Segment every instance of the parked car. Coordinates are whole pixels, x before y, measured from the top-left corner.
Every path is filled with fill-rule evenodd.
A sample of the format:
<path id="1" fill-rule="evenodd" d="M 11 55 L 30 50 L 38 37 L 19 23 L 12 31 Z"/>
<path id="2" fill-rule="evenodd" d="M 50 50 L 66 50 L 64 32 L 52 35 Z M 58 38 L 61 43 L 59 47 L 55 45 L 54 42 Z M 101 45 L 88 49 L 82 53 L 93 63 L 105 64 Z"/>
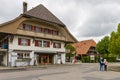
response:
<path id="1" fill-rule="evenodd" d="M 120 58 L 116 58 L 116 61 L 119 62 L 120 62 Z"/>

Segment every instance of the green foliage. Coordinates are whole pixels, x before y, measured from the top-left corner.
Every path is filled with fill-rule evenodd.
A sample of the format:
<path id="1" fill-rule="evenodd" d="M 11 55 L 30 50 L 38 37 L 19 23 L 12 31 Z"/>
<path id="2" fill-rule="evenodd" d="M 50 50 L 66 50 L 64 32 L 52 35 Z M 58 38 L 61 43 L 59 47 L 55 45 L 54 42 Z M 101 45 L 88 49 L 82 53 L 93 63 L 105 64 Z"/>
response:
<path id="1" fill-rule="evenodd" d="M 108 49 L 110 53 L 117 55 L 120 55 L 120 23 L 118 26 L 117 32 L 112 32 L 111 35 L 110 40 L 109 49 Z"/>
<path id="2" fill-rule="evenodd" d="M 68 53 L 67 52 L 66 57 L 73 57 L 74 55 L 75 54 Z"/>
<path id="3" fill-rule="evenodd" d="M 108 57 L 107 61 L 110 62 L 116 62 L 116 57 Z"/>
<path id="4" fill-rule="evenodd" d="M 101 53 L 101 54 L 107 54 L 107 57 L 109 61 L 115 61 L 116 57 L 119 57 L 120 56 L 120 24 L 118 25 L 118 28 L 116 32 L 113 31 L 113 32 L 111 32 L 111 34 L 110 34 L 110 38 L 108 36 L 105 36 L 101 41 L 98 42 L 98 44 L 97 44 L 97 48 L 96 48 L 99 53 Z M 110 56 L 110 57 L 108 57 L 108 54 L 111 53 L 112 55 L 115 55 L 115 56 Z M 105 55 L 102 56 L 106 58 Z M 117 55 L 117 56 L 116 56 Z"/>
<path id="5" fill-rule="evenodd" d="M 97 45 L 96 50 L 101 54 L 106 54 L 107 56 L 107 58 L 109 53 L 108 49 L 110 41 L 110 40 L 109 36 L 105 36 L 102 40 L 97 43 Z"/>
<path id="6" fill-rule="evenodd" d="M 67 44 L 65 48 L 70 50 L 71 51 L 76 51 L 75 46 L 74 48 L 71 44 Z"/>
<path id="7" fill-rule="evenodd" d="M 90 57 L 88 56 L 83 56 L 82 58 L 82 62 L 85 63 L 91 62 L 90 61 Z"/>
<path id="8" fill-rule="evenodd" d="M 70 44 L 68 44 L 65 46 L 66 50 L 70 50 L 70 52 L 66 53 L 66 56 L 69 60 L 70 58 L 71 57 L 75 56 L 75 54 L 71 54 L 76 51 L 75 47 L 74 47 Z"/>

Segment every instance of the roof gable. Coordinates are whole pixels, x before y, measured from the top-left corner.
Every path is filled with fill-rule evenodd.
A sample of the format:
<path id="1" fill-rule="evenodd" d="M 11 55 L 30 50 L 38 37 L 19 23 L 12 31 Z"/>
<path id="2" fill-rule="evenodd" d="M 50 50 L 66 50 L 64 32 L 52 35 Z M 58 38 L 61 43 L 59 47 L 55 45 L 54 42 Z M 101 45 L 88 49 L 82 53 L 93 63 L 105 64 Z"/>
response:
<path id="1" fill-rule="evenodd" d="M 96 42 L 93 40 L 84 40 L 86 41 L 81 41 L 77 43 L 74 43 L 73 45 L 76 49 L 76 53 L 79 54 L 86 54 L 88 50 L 89 50 L 91 46 L 96 47 Z"/>
<path id="2" fill-rule="evenodd" d="M 55 16 L 47 9 L 42 5 L 38 5 L 38 6 L 28 11 L 14 19 L 10 21 L 0 24 L 0 32 L 2 33 L 15 34 L 22 35 L 17 32 L 19 28 L 17 28 L 21 25 L 20 24 L 26 21 L 30 21 L 41 22 L 46 24 L 49 23 L 59 28 L 57 29 L 62 32 L 64 32 L 65 36 L 62 37 L 65 37 L 65 40 L 63 41 L 67 42 L 71 42 L 69 43 L 76 42 L 77 42 L 76 38 L 72 35 L 64 24 Z M 36 35 L 32 35 L 31 33 L 32 38 L 33 36 L 37 36 Z M 29 35 L 24 34 L 27 36 Z"/>
<path id="3" fill-rule="evenodd" d="M 40 19 L 51 22 L 64 26 L 66 25 L 63 23 L 54 15 L 46 8 L 41 4 L 36 7 L 24 13 L 23 14 L 23 15 L 36 18 Z"/>

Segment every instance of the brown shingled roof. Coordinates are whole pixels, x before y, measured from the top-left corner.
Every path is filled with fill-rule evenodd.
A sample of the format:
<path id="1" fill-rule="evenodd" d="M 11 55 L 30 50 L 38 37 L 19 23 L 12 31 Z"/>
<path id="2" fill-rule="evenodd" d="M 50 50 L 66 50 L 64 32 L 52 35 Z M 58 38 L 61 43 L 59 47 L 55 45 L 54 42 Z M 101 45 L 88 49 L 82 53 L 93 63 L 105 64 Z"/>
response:
<path id="1" fill-rule="evenodd" d="M 90 48 L 91 46 L 96 47 L 96 42 L 93 40 L 84 40 L 86 41 L 82 41 L 72 44 L 76 49 L 76 54 L 86 54 Z"/>
<path id="2" fill-rule="evenodd" d="M 62 22 L 54 15 L 46 8 L 41 4 L 36 7 L 22 14 L 25 16 L 33 17 L 36 18 L 40 19 L 51 22 L 64 26 L 66 25 Z"/>

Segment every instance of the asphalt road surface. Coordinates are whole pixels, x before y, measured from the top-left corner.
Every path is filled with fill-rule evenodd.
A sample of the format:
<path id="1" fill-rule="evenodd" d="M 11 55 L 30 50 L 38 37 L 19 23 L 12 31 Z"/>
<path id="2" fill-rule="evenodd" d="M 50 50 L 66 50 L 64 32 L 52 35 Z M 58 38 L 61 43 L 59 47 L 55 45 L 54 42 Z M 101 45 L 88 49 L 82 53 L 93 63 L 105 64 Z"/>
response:
<path id="1" fill-rule="evenodd" d="M 73 65 L 75 64 L 71 65 L 63 66 L 58 66 L 58 65 L 56 66 L 44 68 L 34 68 L 22 70 L 10 71 L 4 72 L 0 72 L 0 80 L 120 80 L 120 72 L 106 71 L 108 72 L 104 71 L 99 71 L 99 64 L 93 63 L 94 64 L 89 64 L 90 63 L 86 64 L 81 64 Z"/>

